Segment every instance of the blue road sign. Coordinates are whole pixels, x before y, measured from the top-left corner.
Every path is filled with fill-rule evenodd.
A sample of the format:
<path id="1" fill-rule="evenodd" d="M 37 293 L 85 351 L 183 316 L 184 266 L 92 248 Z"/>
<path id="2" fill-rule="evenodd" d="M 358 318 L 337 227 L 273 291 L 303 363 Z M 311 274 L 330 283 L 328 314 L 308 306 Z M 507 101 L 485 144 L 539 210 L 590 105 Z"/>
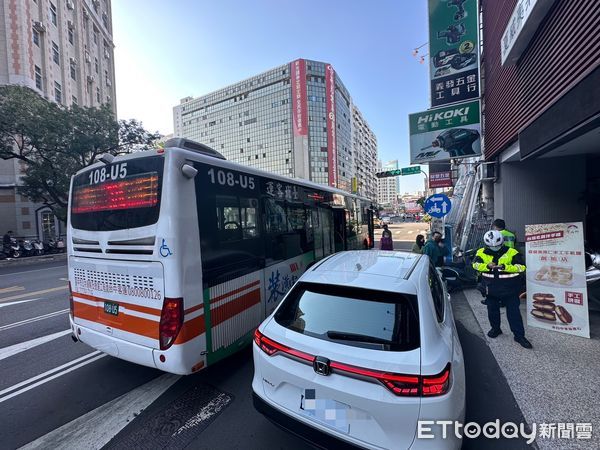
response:
<path id="1" fill-rule="evenodd" d="M 451 201 L 446 195 L 442 194 L 436 194 L 427 198 L 425 202 L 424 207 L 426 213 L 433 217 L 440 218 L 446 215 L 450 212 L 451 208 Z"/>

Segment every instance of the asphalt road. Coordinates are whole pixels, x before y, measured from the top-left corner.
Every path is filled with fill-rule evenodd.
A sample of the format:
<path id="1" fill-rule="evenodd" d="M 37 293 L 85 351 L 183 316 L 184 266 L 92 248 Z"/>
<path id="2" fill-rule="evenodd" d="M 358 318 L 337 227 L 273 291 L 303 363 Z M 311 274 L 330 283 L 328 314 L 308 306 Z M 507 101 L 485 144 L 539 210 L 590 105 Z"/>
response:
<path id="1" fill-rule="evenodd" d="M 283 448 L 287 449 L 308 448 L 304 442 L 274 426 L 253 409 L 251 397 L 252 360 L 249 348 L 196 375 L 180 377 L 135 365 L 104 355 L 82 344 L 73 342 L 68 332 L 66 265 L 63 261 L 14 268 L 9 266 L 0 268 L 0 418 L 0 441 L 4 450 L 31 444 L 27 448 L 160 448 L 243 449 Z M 467 420 L 482 423 L 497 419 L 519 423 L 523 419 L 510 390 L 483 338 L 482 332 L 461 293 L 452 298 L 458 329 L 465 355 L 467 374 Z M 527 448 L 523 443 L 512 440 L 509 444 L 501 441 L 465 441 L 464 448 Z"/>

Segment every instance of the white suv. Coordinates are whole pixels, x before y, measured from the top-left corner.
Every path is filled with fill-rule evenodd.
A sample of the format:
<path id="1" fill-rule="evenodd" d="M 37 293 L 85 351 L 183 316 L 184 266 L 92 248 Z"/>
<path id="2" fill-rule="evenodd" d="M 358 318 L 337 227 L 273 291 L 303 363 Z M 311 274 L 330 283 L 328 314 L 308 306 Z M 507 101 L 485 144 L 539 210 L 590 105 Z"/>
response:
<path id="1" fill-rule="evenodd" d="M 272 315 L 265 320 L 256 331 L 253 348 L 254 367 L 253 392 L 255 408 L 277 424 L 321 447 L 338 448 L 342 443 L 369 448 L 460 448 L 461 441 L 454 437 L 454 427 L 448 427 L 446 440 L 442 436 L 442 425 L 431 425 L 431 421 L 464 421 L 465 403 L 465 381 L 463 355 L 445 286 L 426 256 L 403 252 L 377 251 L 350 251 L 335 254 L 309 268 L 293 287 Z M 434 438 L 418 438 L 419 420 L 430 421 L 422 425 L 421 432 Z"/>

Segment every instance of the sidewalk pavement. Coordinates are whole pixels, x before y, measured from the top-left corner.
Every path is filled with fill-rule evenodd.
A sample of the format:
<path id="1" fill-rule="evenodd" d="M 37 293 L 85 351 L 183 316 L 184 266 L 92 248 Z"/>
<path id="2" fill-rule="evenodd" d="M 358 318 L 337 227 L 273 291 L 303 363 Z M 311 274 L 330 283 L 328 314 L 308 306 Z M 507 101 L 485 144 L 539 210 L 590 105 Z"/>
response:
<path id="1" fill-rule="evenodd" d="M 5 267 L 11 267 L 24 266 L 32 264 L 53 261 L 60 261 L 68 259 L 65 251 L 65 253 L 49 254 L 39 256 L 35 256 L 15 258 L 8 258 L 0 261 L 0 268 Z"/>
<path id="2" fill-rule="evenodd" d="M 541 450 L 550 449 L 559 449 L 600 448 L 600 341 L 598 316 L 592 316 L 592 340 L 527 326 L 525 303 L 521 303 L 521 311 L 526 330 L 526 336 L 533 345 L 533 350 L 525 349 L 515 342 L 507 322 L 505 309 L 501 309 L 503 334 L 495 339 L 485 338 L 505 377 L 528 424 L 537 424 L 537 444 Z M 593 428 L 591 440 L 559 438 L 558 423 L 591 423 Z M 465 290 L 464 294 L 478 322 L 486 334 L 489 329 L 486 306 L 481 304 L 482 296 L 477 290 Z M 554 439 L 541 437 L 540 424 L 554 424 Z"/>

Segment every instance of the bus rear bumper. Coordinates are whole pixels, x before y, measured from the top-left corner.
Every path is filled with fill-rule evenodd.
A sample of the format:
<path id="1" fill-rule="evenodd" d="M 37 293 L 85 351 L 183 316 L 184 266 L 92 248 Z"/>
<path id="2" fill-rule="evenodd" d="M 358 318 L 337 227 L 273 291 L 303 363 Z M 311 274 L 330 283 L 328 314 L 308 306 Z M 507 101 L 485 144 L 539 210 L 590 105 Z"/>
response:
<path id="1" fill-rule="evenodd" d="M 79 324 L 75 324 L 70 316 L 69 318 L 71 327 L 74 337 L 87 345 L 111 356 L 116 357 L 134 363 L 153 368 L 158 368 L 154 360 L 153 349 L 136 344 L 117 339 Z"/>

